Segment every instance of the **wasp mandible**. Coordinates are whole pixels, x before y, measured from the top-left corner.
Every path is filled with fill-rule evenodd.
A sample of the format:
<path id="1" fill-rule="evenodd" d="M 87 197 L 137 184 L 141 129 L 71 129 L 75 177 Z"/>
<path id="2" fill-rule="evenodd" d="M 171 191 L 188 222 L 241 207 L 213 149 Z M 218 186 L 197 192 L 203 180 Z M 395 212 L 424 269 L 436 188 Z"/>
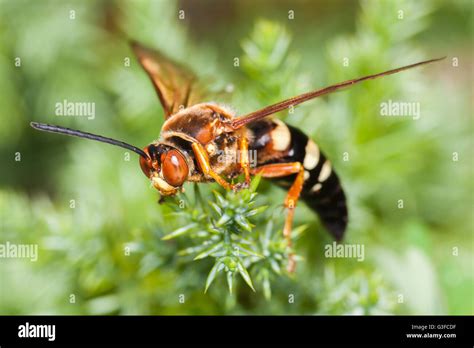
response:
<path id="1" fill-rule="evenodd" d="M 64 134 L 103 142 L 122 147 L 135 152 L 140 156 L 139 162 L 142 170 L 162 196 L 171 196 L 181 191 L 184 182 L 216 182 L 227 190 L 238 189 L 249 185 L 252 175 L 260 175 L 265 178 L 274 179 L 277 184 L 288 189 L 284 205 L 287 211 L 283 232 L 290 248 L 292 223 L 295 208 L 299 198 L 318 214 L 322 223 L 337 241 L 342 240 L 348 221 L 348 213 L 344 191 L 331 163 L 320 150 L 316 143 L 298 129 L 269 116 L 307 101 L 342 89 L 364 81 L 396 73 L 443 59 L 433 59 L 339 83 L 320 89 L 302 94 L 263 108 L 246 115 L 238 116 L 226 107 L 213 102 L 202 102 L 203 92 L 196 88 L 196 76 L 158 51 L 147 48 L 136 42 L 132 42 L 131 46 L 142 66 L 150 78 L 161 102 L 166 119 L 161 130 L 160 138 L 142 149 L 114 139 L 62 127 L 33 122 L 31 126 L 38 130 Z M 238 161 L 219 161 L 220 154 L 239 151 Z M 249 164 L 249 150 L 257 153 L 257 165 L 253 168 Z M 294 256 L 290 253 L 288 269 L 291 273 L 295 268 Z M 243 183 L 233 183 L 228 181 L 242 174 L 245 178 Z"/>

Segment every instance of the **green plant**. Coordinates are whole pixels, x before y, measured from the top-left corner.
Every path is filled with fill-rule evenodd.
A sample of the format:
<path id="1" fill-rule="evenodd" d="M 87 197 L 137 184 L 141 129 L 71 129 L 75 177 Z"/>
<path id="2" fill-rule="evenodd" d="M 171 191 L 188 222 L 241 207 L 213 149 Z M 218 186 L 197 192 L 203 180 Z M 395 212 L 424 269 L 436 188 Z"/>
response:
<path id="1" fill-rule="evenodd" d="M 472 30 L 471 2 L 397 1 L 364 0 L 359 2 L 335 4 L 332 10 L 315 2 L 302 2 L 293 22 L 282 17 L 288 8 L 272 3 L 273 12 L 249 12 L 249 16 L 223 16 L 222 22 L 205 19 L 210 29 L 207 34 L 190 27 L 199 14 L 186 11 L 186 20 L 177 19 L 178 4 L 168 1 L 69 1 L 60 7 L 57 1 L 6 1 L 0 12 L 0 82 L 3 91 L 0 134 L 0 153 L 2 160 L 0 199 L 0 235 L 4 241 L 39 244 L 39 259 L 34 264 L 20 258 L 0 261 L 0 313 L 5 314 L 136 314 L 155 315 L 198 314 L 345 314 L 350 313 L 431 314 L 435 313 L 468 314 L 473 312 L 472 295 L 472 229 L 468 219 L 472 192 L 472 133 L 469 68 Z M 445 63 L 368 83 L 302 105 L 284 120 L 305 131 L 331 159 L 348 193 L 350 226 L 345 243 L 364 243 L 367 253 L 365 261 L 324 258 L 324 246 L 332 241 L 302 202 L 295 213 L 295 225 L 309 225 L 294 247 L 302 259 L 293 278 L 284 273 L 287 249 L 280 232 L 283 224 L 280 204 L 286 193 L 261 180 L 252 210 L 268 204 L 268 209 L 248 218 L 253 232 L 242 229 L 241 236 L 254 241 L 252 251 L 265 257 L 240 256 L 256 290 L 254 294 L 237 271 L 233 273 L 233 294 L 229 297 L 225 268 L 218 272 L 206 294 L 203 290 L 216 257 L 211 256 L 189 263 L 198 253 L 180 256 L 178 251 L 198 245 L 207 239 L 186 235 L 163 242 L 162 236 L 192 222 L 190 217 L 169 216 L 170 205 L 156 205 L 157 195 L 140 172 L 135 159 L 127 161 L 118 149 L 80 140 L 31 132 L 28 121 L 36 120 L 87 130 L 143 145 L 157 138 L 163 116 L 153 88 L 121 36 L 110 30 L 116 25 L 129 36 L 163 51 L 203 75 L 215 76 L 224 87 L 230 82 L 236 87 L 232 102 L 225 100 L 242 114 L 307 90 L 431 57 L 449 55 Z M 96 101 L 98 114 L 95 120 L 54 117 L 54 103 L 63 99 Z M 419 121 L 379 117 L 378 105 L 388 99 L 421 102 L 422 116 Z M 218 203 L 213 184 L 199 186 L 208 219 L 219 219 L 210 202 Z M 250 9 L 246 2 L 235 2 L 240 14 Z M 186 184 L 186 199 L 194 202 L 193 187 Z M 404 198 L 405 209 L 396 209 L 396 201 Z M 76 9 L 76 20 L 69 20 L 69 10 Z M 262 15 L 273 19 L 254 22 L 254 18 Z M 14 58 L 21 57 L 22 67 L 15 67 Z M 453 57 L 459 58 L 458 68 L 450 64 Z M 15 152 L 21 153 L 21 162 L 13 161 Z M 122 60 L 130 57 L 131 67 L 125 67 Z M 225 200 L 234 201 L 227 193 L 219 193 Z M 346 162 L 341 158 L 346 150 L 351 158 Z M 240 67 L 233 65 L 235 57 L 240 57 Z M 460 160 L 452 161 L 454 151 Z M 186 303 L 178 302 L 182 293 Z M 289 304 L 290 293 L 296 301 Z"/>
<path id="2" fill-rule="evenodd" d="M 171 214 L 182 219 L 184 226 L 177 229 L 165 235 L 162 239 L 169 240 L 179 237 L 187 237 L 190 245 L 178 252 L 180 256 L 193 255 L 195 261 L 209 257 L 214 259 L 213 265 L 208 275 L 205 286 L 205 292 L 213 282 L 218 274 L 225 273 L 229 291 L 232 294 L 235 274 L 239 274 L 250 288 L 255 291 L 249 269 L 255 274 L 256 278 L 262 286 L 266 297 L 270 299 L 271 293 L 270 279 L 275 275 L 281 275 L 288 257 L 291 251 L 281 233 L 274 233 L 273 219 L 267 219 L 266 225 L 261 224 L 262 220 L 262 214 L 268 206 L 256 206 L 257 189 L 260 179 L 259 175 L 253 179 L 250 187 L 237 192 L 228 191 L 223 194 L 213 190 L 214 200 L 206 202 L 203 198 L 198 185 L 195 185 L 194 203 L 182 204 L 183 201 L 174 201 L 168 205 L 174 210 Z"/>

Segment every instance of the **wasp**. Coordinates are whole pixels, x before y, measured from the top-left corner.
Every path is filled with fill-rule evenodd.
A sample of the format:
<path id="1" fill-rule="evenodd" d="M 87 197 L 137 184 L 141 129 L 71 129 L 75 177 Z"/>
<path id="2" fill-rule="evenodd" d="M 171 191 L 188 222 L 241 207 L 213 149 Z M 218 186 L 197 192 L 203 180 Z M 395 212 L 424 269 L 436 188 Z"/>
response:
<path id="1" fill-rule="evenodd" d="M 157 50 L 150 49 L 136 42 L 131 42 L 131 46 L 139 62 L 151 80 L 163 108 L 165 119 L 159 139 L 142 149 L 111 138 L 53 125 L 31 122 L 31 126 L 38 130 L 69 135 L 99 141 L 128 149 L 138 154 L 141 169 L 162 196 L 172 196 L 182 191 L 184 182 L 215 182 L 228 190 L 236 190 L 249 185 L 252 176 L 257 175 L 273 180 L 277 185 L 288 189 L 284 204 L 287 212 L 283 229 L 283 233 L 291 250 L 291 231 L 295 207 L 300 198 L 319 215 L 321 222 L 332 236 L 339 242 L 343 237 L 348 223 L 348 212 L 345 194 L 340 181 L 329 160 L 314 141 L 297 128 L 269 116 L 315 98 L 326 95 L 368 80 L 382 77 L 441 60 L 441 57 L 346 81 L 302 94 L 262 108 L 249 114 L 238 116 L 227 107 L 214 102 L 201 102 L 204 94 L 197 87 L 197 77 L 186 68 L 176 63 Z M 237 161 L 225 161 L 219 160 L 222 153 L 240 153 Z M 256 166 L 249 166 L 249 151 L 256 151 Z M 294 254 L 289 254 L 288 271 L 293 272 L 295 268 Z M 245 181 L 238 183 L 230 181 L 241 174 Z"/>

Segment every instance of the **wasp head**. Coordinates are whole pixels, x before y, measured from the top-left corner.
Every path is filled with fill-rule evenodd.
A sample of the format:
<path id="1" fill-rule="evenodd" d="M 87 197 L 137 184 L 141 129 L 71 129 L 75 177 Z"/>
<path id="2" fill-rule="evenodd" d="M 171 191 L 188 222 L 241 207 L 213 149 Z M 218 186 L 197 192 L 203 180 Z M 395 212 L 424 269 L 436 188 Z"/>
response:
<path id="1" fill-rule="evenodd" d="M 179 190 L 188 177 L 189 167 L 185 156 L 179 149 L 163 144 L 156 144 L 154 143 L 146 147 L 142 150 L 147 154 L 148 158 L 140 157 L 140 165 L 142 170 L 147 177 L 151 179 L 152 185 L 159 191 L 162 196 L 166 196 L 175 195 Z"/>

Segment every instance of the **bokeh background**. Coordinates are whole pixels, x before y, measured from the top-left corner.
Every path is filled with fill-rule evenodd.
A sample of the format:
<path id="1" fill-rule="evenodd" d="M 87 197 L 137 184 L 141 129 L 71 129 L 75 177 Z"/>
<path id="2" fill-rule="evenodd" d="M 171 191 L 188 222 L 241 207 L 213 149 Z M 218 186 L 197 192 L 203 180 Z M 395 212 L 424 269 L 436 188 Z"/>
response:
<path id="1" fill-rule="evenodd" d="M 0 5 L 0 242 L 39 244 L 39 260 L 0 259 L 0 314 L 473 314 L 473 88 L 473 1 L 249 1 L 25 1 L 1 0 Z M 365 245 L 365 260 L 324 258 L 324 245 L 333 242 L 304 204 L 298 206 L 295 225 L 309 225 L 295 246 L 303 258 L 294 277 L 278 276 L 272 282 L 272 298 L 266 298 L 258 285 L 254 294 L 241 280 L 231 297 L 222 278 L 204 295 L 204 284 L 211 264 L 209 260 L 191 261 L 178 256 L 179 242 L 164 242 L 160 238 L 181 223 L 169 216 L 140 170 L 134 154 L 128 161 L 123 150 L 102 144 L 32 131 L 28 124 L 33 120 L 94 132 L 143 146 L 157 138 L 164 116 L 151 84 L 132 55 L 126 38 L 136 39 L 188 65 L 216 90 L 225 90 L 215 100 L 229 103 L 241 114 L 290 96 L 328 84 L 440 56 L 448 56 L 443 62 L 372 82 L 300 106 L 285 120 L 309 133 L 331 159 L 348 193 L 350 224 L 345 242 Z M 421 103 L 421 119 L 380 117 L 380 103 L 389 100 Z M 55 116 L 55 104 L 63 100 L 95 102 L 96 118 Z M 265 183 L 259 187 L 259 204 L 269 205 L 268 212 L 281 208 L 285 192 Z M 213 185 L 200 185 L 210 201 Z M 185 294 L 186 303 L 179 303 L 179 294 Z M 15 57 L 21 58 L 21 67 L 15 67 Z M 403 209 L 397 208 L 400 198 L 404 203 Z M 128 56 L 132 66 L 123 66 Z M 14 161 L 19 151 L 22 161 Z M 294 304 L 287 301 L 294 294 Z"/>

